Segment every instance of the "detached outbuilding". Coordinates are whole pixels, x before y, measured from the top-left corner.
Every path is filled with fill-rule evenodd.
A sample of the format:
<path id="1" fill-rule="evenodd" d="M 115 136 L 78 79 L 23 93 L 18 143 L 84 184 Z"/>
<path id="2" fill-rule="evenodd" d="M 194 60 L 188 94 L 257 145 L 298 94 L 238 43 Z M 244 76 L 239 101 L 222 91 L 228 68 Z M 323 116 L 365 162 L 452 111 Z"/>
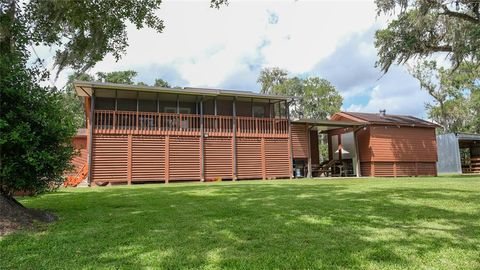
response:
<path id="1" fill-rule="evenodd" d="M 327 131 L 329 143 L 329 151 L 330 159 L 344 159 L 344 152 L 348 152 L 347 157 L 353 160 L 353 167 L 360 171 L 360 176 L 437 176 L 436 164 L 437 160 L 436 129 L 438 125 L 412 116 L 396 115 L 391 115 L 382 110 L 379 114 L 365 113 L 343 112 L 334 115 L 330 120 L 337 121 L 349 121 L 359 123 L 358 127 L 331 130 Z"/>
<path id="2" fill-rule="evenodd" d="M 447 134 L 442 134 L 437 136 L 438 146 L 438 163 L 437 168 L 439 173 L 480 173 L 480 134 L 454 133 Z"/>

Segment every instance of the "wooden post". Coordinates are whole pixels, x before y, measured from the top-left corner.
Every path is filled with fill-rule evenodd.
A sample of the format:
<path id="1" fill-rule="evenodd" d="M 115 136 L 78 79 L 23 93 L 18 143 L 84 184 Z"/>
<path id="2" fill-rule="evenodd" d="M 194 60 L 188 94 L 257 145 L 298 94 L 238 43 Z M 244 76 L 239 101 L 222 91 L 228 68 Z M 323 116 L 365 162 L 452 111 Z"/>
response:
<path id="1" fill-rule="evenodd" d="M 204 130 L 204 122 L 203 103 L 203 96 L 202 99 L 200 102 L 200 168 L 200 181 L 205 181 L 205 163 L 204 156 L 205 152 L 204 147 L 204 135 L 205 137 Z"/>
<path id="2" fill-rule="evenodd" d="M 262 179 L 265 180 L 266 178 L 266 163 L 265 146 L 265 139 L 262 135 L 261 140 L 261 157 L 262 175 Z"/>
<path id="3" fill-rule="evenodd" d="M 289 104 L 286 100 L 285 103 L 285 110 L 286 118 L 288 122 L 288 134 L 289 160 L 290 179 L 294 178 L 293 177 L 293 145 L 291 140 L 292 136 L 291 131 L 291 123 L 289 109 Z M 280 103 L 279 105 L 279 112 L 280 110 Z M 281 115 L 280 111 L 279 114 Z"/>
<path id="4" fill-rule="evenodd" d="M 128 185 L 131 185 L 132 177 L 132 134 L 129 134 L 128 136 L 128 140 L 127 161 L 127 181 Z"/>
<path id="5" fill-rule="evenodd" d="M 232 144 L 233 168 L 233 181 L 236 181 L 237 179 L 238 174 L 237 169 L 237 151 L 236 147 L 237 143 L 237 131 L 236 104 L 236 98 L 235 96 L 233 100 L 232 117 L 232 122 L 233 120 L 232 127 L 233 131 L 232 142 L 233 146 Z"/>
<path id="6" fill-rule="evenodd" d="M 355 149 L 356 165 L 355 163 L 356 169 L 356 177 L 361 177 L 361 172 L 360 159 L 360 155 L 358 143 L 357 134 L 360 129 L 354 129 L 353 136 L 354 141 L 355 145 Z"/>
<path id="7" fill-rule="evenodd" d="M 311 140 L 310 129 L 307 124 L 307 141 L 308 139 L 307 145 L 308 149 L 307 154 L 307 170 L 308 170 L 307 174 L 307 178 L 312 178 L 312 171 L 311 173 L 312 168 L 311 147 Z"/>
<path id="8" fill-rule="evenodd" d="M 92 175 L 93 161 L 92 157 L 93 153 L 93 138 L 94 120 L 94 116 L 95 98 L 94 93 L 92 88 L 92 95 L 90 98 L 90 115 L 89 119 L 88 142 L 88 181 L 90 186 L 95 185 L 94 181 L 92 181 Z"/>
<path id="9" fill-rule="evenodd" d="M 169 155 L 170 151 L 169 152 L 170 144 L 170 137 L 171 136 L 167 135 L 165 137 L 165 183 L 168 184 L 170 176 L 169 171 L 170 164 L 169 163 L 170 159 Z"/>
<path id="10" fill-rule="evenodd" d="M 371 161 L 371 177 L 375 177 L 375 162 L 373 161 Z"/>
<path id="11" fill-rule="evenodd" d="M 397 162 L 394 161 L 393 167 L 394 175 L 395 179 L 397 176 Z"/>

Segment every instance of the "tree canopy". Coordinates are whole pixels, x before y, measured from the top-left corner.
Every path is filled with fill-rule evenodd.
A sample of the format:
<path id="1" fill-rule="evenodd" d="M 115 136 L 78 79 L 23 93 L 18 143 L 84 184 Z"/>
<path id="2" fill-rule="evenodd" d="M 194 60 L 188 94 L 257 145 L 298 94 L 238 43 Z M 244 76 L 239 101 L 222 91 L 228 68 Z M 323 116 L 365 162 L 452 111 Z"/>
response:
<path id="1" fill-rule="evenodd" d="M 378 58 L 377 65 L 386 73 L 393 63 L 402 64 L 413 58 L 425 59 L 433 54 L 441 52 L 446 53 L 447 57 L 451 60 L 452 66 L 457 67 L 464 61 L 470 61 L 477 64 L 480 59 L 480 21 L 479 2 L 468 0 L 416 0 L 412 1 L 398 0 L 375 0 L 378 14 L 392 15 L 398 13 L 397 18 L 391 21 L 386 29 L 378 30 L 375 37 L 375 45 L 378 51 Z"/>
<path id="2" fill-rule="evenodd" d="M 298 77 L 289 77 L 288 72 L 279 68 L 267 68 L 262 70 L 257 80 L 261 85 L 261 93 L 296 96 L 298 99 L 293 102 L 291 109 L 291 114 L 293 118 L 302 118 L 325 119 L 339 111 L 344 100 L 333 85 L 327 80 L 317 77 L 300 78 Z"/>

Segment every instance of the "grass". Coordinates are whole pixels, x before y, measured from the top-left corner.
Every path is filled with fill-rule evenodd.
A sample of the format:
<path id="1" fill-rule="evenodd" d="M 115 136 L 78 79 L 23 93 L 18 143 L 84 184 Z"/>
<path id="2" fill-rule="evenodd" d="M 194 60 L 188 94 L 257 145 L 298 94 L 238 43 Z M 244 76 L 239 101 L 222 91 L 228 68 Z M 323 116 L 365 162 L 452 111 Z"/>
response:
<path id="1" fill-rule="evenodd" d="M 59 216 L 59 221 L 34 231 L 22 231 L 0 239 L 0 269 L 26 268 L 31 269 L 124 269 L 154 268 L 167 269 L 191 268 L 216 269 L 310 269 L 314 268 L 345 269 L 480 269 L 480 177 L 450 176 L 431 178 L 246 181 L 217 183 L 198 183 L 145 185 L 84 189 L 65 189 L 36 198 L 25 198 L 20 201 L 29 207 L 49 209 Z"/>

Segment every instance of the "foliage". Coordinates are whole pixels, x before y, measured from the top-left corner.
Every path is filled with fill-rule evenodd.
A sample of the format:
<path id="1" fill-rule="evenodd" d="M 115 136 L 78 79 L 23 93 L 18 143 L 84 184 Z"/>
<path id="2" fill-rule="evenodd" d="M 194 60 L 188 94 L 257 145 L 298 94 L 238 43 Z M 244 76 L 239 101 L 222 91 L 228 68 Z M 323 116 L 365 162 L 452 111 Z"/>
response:
<path id="1" fill-rule="evenodd" d="M 476 65 L 470 62 L 463 62 L 459 67 L 455 68 L 447 69 L 443 67 L 438 67 L 436 61 L 424 61 L 414 67 L 411 71 L 412 75 L 420 81 L 421 87 L 427 91 L 434 99 L 434 104 L 427 104 L 428 115 L 431 119 L 443 126 L 443 132 L 479 132 L 480 128 L 478 118 L 480 118 L 479 102 L 478 97 L 480 92 L 480 88 L 478 80 L 480 77 L 480 68 Z"/>
<path id="2" fill-rule="evenodd" d="M 155 81 L 154 86 L 158 87 L 162 87 L 171 88 L 170 84 L 166 81 L 160 78 L 159 78 L 155 79 Z"/>
<path id="3" fill-rule="evenodd" d="M 15 46 L 11 46 L 9 42 L 2 42 L 0 58 L 0 110 L 0 162 L 0 195 L 9 197 L 16 191 L 26 191 L 36 194 L 51 190 L 63 182 L 63 172 L 69 168 L 69 162 L 74 153 L 71 140 L 76 131 L 73 115 L 65 106 L 65 96 L 54 88 L 40 86 L 40 84 L 48 75 L 41 71 L 37 65 L 27 67 L 28 55 L 25 48 L 27 41 L 22 34 L 25 30 L 21 17 L 7 19 L 2 14 L 1 21 L 3 25 L 10 24 L 10 35 L 16 39 Z"/>
<path id="4" fill-rule="evenodd" d="M 131 70 L 128 70 L 124 71 L 120 71 L 106 72 L 108 73 L 102 72 L 97 72 L 97 78 L 94 80 L 100 82 L 105 82 L 122 84 L 126 84 L 133 85 L 134 83 L 133 79 L 138 75 L 138 72 Z"/>
<path id="5" fill-rule="evenodd" d="M 327 119 L 331 115 L 340 111 L 343 99 L 333 85 L 327 80 L 316 77 L 309 77 L 304 79 L 297 77 L 288 77 L 288 72 L 277 68 L 266 68 L 261 72 L 257 81 L 261 84 L 262 89 L 262 93 L 285 95 L 298 97 L 291 105 L 291 114 L 293 118 Z"/>
<path id="6" fill-rule="evenodd" d="M 46 227 L 43 232 L 22 232 L 4 237 L 0 242 L 1 257 L 0 269 L 30 269 L 34 264 L 36 269 L 145 269 L 420 269 L 479 269 L 480 223 L 480 176 L 442 176 L 438 177 L 343 179 L 260 181 L 245 181 L 213 183 L 188 183 L 139 185 L 90 189 L 70 189 L 36 198 L 25 198 L 20 201 L 29 207 L 51 209 L 60 219 L 55 225 Z"/>
<path id="7" fill-rule="evenodd" d="M 378 14 L 385 14 L 390 15 L 398 12 L 398 17 L 390 22 L 387 28 L 377 31 L 375 43 L 379 58 L 376 64 L 386 73 L 393 63 L 403 64 L 410 59 L 417 58 L 423 59 L 435 53 L 442 52 L 450 59 L 455 68 L 465 61 L 470 61 L 478 64 L 480 59 L 480 17 L 479 8 L 480 2 L 467 0 L 452 1 L 448 0 L 416 0 L 412 1 L 400 0 L 375 0 Z"/>

